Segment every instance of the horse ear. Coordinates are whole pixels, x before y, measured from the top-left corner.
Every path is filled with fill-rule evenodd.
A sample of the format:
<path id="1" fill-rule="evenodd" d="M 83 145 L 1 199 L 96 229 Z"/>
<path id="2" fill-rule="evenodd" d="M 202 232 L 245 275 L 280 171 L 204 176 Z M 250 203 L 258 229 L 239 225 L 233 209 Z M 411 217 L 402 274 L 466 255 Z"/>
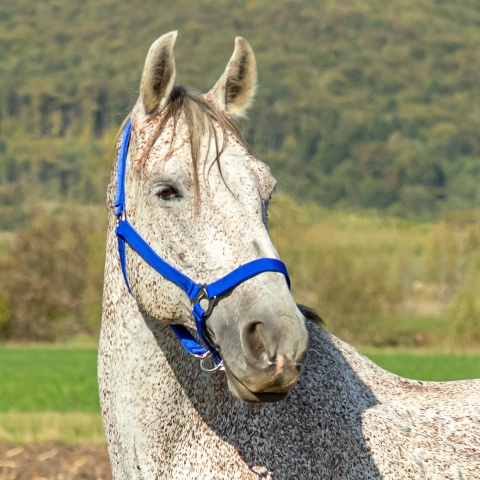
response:
<path id="1" fill-rule="evenodd" d="M 162 36 L 152 44 L 147 55 L 141 81 L 141 97 L 146 115 L 152 115 L 163 109 L 168 99 L 174 85 L 175 77 L 175 64 L 173 52 L 174 45 L 177 35 L 177 31 L 172 31 Z"/>
<path id="2" fill-rule="evenodd" d="M 246 40 L 241 37 L 236 37 L 234 52 L 223 74 L 206 97 L 213 98 L 220 108 L 224 110 L 230 117 L 238 117 L 244 115 L 252 100 L 255 93 L 257 78 L 256 63 L 254 54 L 252 49 Z"/>

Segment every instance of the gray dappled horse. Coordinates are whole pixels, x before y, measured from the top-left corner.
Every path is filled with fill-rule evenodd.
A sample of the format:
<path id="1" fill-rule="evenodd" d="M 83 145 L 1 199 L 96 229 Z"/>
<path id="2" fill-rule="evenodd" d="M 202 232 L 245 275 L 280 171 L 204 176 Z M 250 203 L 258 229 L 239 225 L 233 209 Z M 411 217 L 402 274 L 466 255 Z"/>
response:
<path id="1" fill-rule="evenodd" d="M 119 136 L 117 160 L 108 191 L 108 231 L 102 327 L 98 363 L 101 406 L 113 474 L 116 479 L 424 479 L 480 479 L 480 381 L 441 383 L 411 382 L 383 370 L 323 329 L 313 311 L 296 305 L 288 289 L 288 276 L 271 242 L 266 229 L 268 202 L 276 183 L 266 166 L 255 158 L 230 119 L 242 115 L 252 99 L 257 79 L 254 55 L 246 40 L 237 37 L 234 53 L 223 75 L 207 95 L 196 95 L 174 85 L 175 69 L 173 53 L 176 31 L 158 38 L 148 53 L 142 77 L 140 97 Z M 217 370 L 213 375 L 199 368 Z"/>

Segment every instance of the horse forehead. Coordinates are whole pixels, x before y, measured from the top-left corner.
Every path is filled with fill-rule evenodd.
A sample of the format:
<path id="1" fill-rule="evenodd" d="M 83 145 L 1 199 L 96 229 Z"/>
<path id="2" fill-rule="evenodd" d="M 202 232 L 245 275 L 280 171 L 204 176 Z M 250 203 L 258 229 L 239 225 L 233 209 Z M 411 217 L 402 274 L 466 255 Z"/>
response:
<path id="1" fill-rule="evenodd" d="M 173 120 L 169 119 L 163 130 L 155 139 L 145 162 L 142 166 L 144 173 L 155 175 L 161 173 L 172 175 L 180 173 L 190 176 L 192 164 L 190 134 L 187 125 L 181 120 L 175 129 Z M 226 132 L 228 137 L 226 141 L 227 146 L 220 156 L 219 162 L 222 168 L 228 168 L 231 172 L 229 181 L 243 181 L 248 177 L 252 178 L 257 184 L 260 191 L 270 193 L 276 182 L 267 165 L 255 157 L 237 140 L 230 133 Z M 219 169 L 211 168 L 217 160 L 217 152 L 221 147 L 224 140 L 222 131 L 217 131 L 217 135 L 210 135 L 205 132 L 198 157 L 199 163 L 197 167 L 199 172 L 207 172 L 210 176 Z M 143 131 L 140 139 L 136 141 L 135 149 L 138 157 L 142 155 L 142 150 L 148 149 L 148 138 L 155 134 L 155 123 L 151 122 Z"/>
<path id="2" fill-rule="evenodd" d="M 163 131 L 154 142 L 152 148 L 148 154 L 147 161 L 144 166 L 146 173 L 157 173 L 160 171 L 168 171 L 173 174 L 176 170 L 187 170 L 191 163 L 191 153 L 189 140 L 187 132 L 181 129 L 174 134 L 172 129 L 168 128 L 167 131 Z"/>

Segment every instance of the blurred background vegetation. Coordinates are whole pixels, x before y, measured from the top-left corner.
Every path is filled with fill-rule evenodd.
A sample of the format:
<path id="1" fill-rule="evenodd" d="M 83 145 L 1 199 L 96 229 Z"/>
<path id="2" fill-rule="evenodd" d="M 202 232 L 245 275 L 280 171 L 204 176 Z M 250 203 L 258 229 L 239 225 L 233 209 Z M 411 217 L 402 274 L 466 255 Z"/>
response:
<path id="1" fill-rule="evenodd" d="M 480 102 L 480 4 L 474 0 L 372 1 L 352 0 L 292 0 L 235 2 L 231 0 L 163 1 L 18 0 L 0 5 L 0 340 L 49 340 L 99 332 L 105 232 L 104 198 L 116 130 L 136 99 L 144 58 L 151 43 L 162 33 L 178 28 L 179 36 L 175 49 L 178 79 L 192 90 L 207 91 L 222 73 L 238 34 L 247 38 L 258 55 L 259 87 L 256 103 L 242 128 L 256 155 L 269 164 L 279 181 L 280 195 L 272 201 L 271 234 L 291 272 L 296 300 L 318 308 L 330 329 L 352 343 L 376 346 L 474 347 L 480 344 L 480 299 L 476 292 L 480 277 Z"/>

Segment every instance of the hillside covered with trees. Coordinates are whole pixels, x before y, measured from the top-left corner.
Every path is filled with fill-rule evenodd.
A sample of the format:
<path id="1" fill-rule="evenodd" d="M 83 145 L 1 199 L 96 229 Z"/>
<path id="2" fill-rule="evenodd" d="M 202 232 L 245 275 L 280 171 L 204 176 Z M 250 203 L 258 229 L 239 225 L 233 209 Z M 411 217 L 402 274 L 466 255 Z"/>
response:
<path id="1" fill-rule="evenodd" d="M 50 340 L 99 331 L 104 254 L 105 222 L 104 198 L 117 129 L 137 98 L 141 73 L 148 48 L 158 36 L 172 30 L 180 30 L 175 49 L 178 81 L 194 91 L 208 91 L 222 73 L 233 50 L 235 35 L 247 37 L 258 58 L 259 87 L 256 102 L 241 126 L 256 155 L 271 166 L 282 194 L 273 198 L 270 234 L 290 270 L 295 299 L 318 309 L 330 330 L 349 340 L 375 345 L 478 345 L 480 341 L 480 303 L 476 289 L 480 279 L 480 5 L 477 0 L 320 0 L 255 0 L 139 1 L 101 0 L 19 0 L 0 4 L 0 271 L 0 339 Z"/>
<path id="2" fill-rule="evenodd" d="M 430 218 L 447 209 L 475 209 L 480 199 L 480 5 L 474 0 L 432 0 L 392 2 L 385 0 L 326 0 L 308 3 L 303 0 L 254 1 L 210 0 L 165 2 L 143 1 L 44 0 L 35 2 L 20 0 L 0 5 L 0 229 L 12 229 L 27 221 L 32 207 L 44 202 L 102 203 L 115 132 L 136 98 L 145 54 L 152 41 L 164 32 L 179 29 L 176 51 L 178 80 L 194 90 L 207 91 L 221 74 L 232 51 L 235 34 L 247 37 L 257 55 L 259 75 L 258 98 L 243 129 L 257 156 L 268 162 L 279 180 L 280 189 L 299 202 L 313 201 L 323 206 L 347 209 L 371 208 L 402 216 Z"/>

